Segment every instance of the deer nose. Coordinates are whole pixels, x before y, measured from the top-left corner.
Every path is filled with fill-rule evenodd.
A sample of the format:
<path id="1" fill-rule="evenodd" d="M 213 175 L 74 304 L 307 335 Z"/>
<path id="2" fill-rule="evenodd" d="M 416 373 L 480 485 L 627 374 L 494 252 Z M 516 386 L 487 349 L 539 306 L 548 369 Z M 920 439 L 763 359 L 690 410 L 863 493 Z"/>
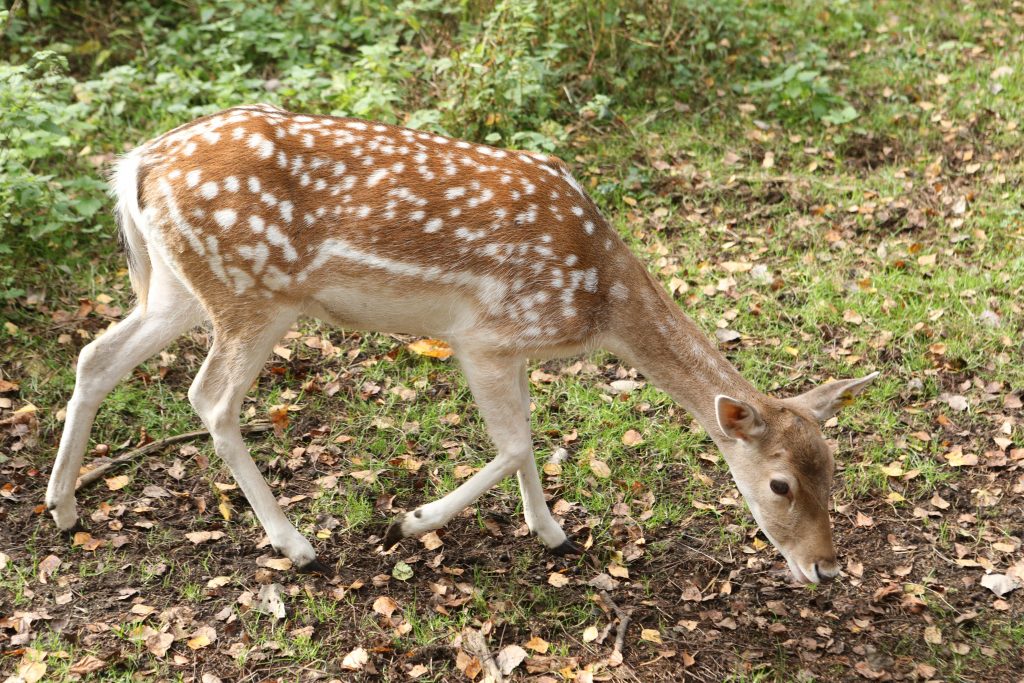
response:
<path id="1" fill-rule="evenodd" d="M 817 578 L 818 582 L 831 582 L 839 573 L 839 565 L 833 560 L 822 560 L 813 565 L 814 572 Z"/>

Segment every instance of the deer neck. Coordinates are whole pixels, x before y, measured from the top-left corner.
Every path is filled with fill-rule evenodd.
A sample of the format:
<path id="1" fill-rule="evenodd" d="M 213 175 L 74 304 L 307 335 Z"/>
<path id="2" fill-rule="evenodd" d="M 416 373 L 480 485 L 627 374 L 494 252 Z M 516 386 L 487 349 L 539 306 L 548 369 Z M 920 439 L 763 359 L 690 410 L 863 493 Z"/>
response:
<path id="1" fill-rule="evenodd" d="M 653 384 L 667 393 L 694 416 L 719 446 L 725 438 L 718 425 L 715 408 L 715 397 L 721 393 L 761 408 L 766 398 L 738 372 L 695 323 L 679 307 L 638 262 L 644 286 L 637 288 L 616 312 L 609 349 L 639 369 Z"/>

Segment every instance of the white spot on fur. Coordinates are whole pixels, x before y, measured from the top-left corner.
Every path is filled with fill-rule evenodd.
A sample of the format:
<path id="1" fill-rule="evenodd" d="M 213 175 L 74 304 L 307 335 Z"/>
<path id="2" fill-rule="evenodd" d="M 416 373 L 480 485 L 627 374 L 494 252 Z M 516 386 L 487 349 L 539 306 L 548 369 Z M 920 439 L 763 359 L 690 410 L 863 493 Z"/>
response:
<path id="1" fill-rule="evenodd" d="M 291 223 L 293 219 L 293 212 L 294 206 L 292 202 L 286 199 L 279 204 L 279 211 L 282 219 L 289 223 Z"/>
<path id="2" fill-rule="evenodd" d="M 424 226 L 423 230 L 427 233 L 434 233 L 438 231 L 442 228 L 443 224 L 442 219 L 436 217 L 429 220 Z"/>
<path id="3" fill-rule="evenodd" d="M 269 158 L 273 154 L 274 148 L 273 142 L 259 133 L 254 133 L 249 136 L 246 144 L 249 147 L 256 150 L 258 156 L 263 159 Z"/>
<path id="4" fill-rule="evenodd" d="M 221 228 L 226 229 L 234 225 L 237 219 L 237 214 L 235 210 L 229 208 L 215 211 L 213 215 L 215 220 L 220 226 Z"/>
<path id="5" fill-rule="evenodd" d="M 389 174 L 389 170 L 385 168 L 381 168 L 374 171 L 367 179 L 367 186 L 372 187 L 376 186 L 381 180 Z"/>
<path id="6" fill-rule="evenodd" d="M 232 175 L 224 179 L 224 185 L 226 190 L 233 193 L 237 192 L 240 188 L 240 184 L 237 177 Z"/>
<path id="7" fill-rule="evenodd" d="M 263 232 L 265 228 L 265 222 L 263 218 L 257 215 L 250 215 L 248 221 L 249 225 L 253 232 L 259 234 Z"/>
<path id="8" fill-rule="evenodd" d="M 202 185 L 200 189 L 200 193 L 205 199 L 210 200 L 216 197 L 219 191 L 217 183 L 212 181 L 208 181 Z"/>
<path id="9" fill-rule="evenodd" d="M 195 187 L 198 183 L 201 175 L 201 171 L 197 169 L 193 169 L 186 174 L 186 186 L 190 188 Z"/>
<path id="10" fill-rule="evenodd" d="M 249 191 L 253 193 L 259 193 L 261 189 L 261 183 L 259 179 L 254 176 L 249 176 L 247 183 Z"/>

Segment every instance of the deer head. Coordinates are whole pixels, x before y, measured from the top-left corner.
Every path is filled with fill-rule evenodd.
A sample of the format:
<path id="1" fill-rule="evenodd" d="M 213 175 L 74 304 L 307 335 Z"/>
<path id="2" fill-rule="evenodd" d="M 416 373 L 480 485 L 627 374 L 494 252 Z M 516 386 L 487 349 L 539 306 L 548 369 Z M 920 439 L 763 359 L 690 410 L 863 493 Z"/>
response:
<path id="1" fill-rule="evenodd" d="M 715 408 L 718 424 L 725 437 L 720 444 L 735 481 L 761 530 L 786 559 L 795 580 L 801 584 L 832 580 L 839 572 L 828 510 L 834 467 L 831 450 L 822 435 L 818 423 L 829 419 L 877 376 L 877 372 L 863 378 L 827 383 L 798 396 L 785 399 L 768 399 L 759 407 L 721 394 L 716 397 Z"/>

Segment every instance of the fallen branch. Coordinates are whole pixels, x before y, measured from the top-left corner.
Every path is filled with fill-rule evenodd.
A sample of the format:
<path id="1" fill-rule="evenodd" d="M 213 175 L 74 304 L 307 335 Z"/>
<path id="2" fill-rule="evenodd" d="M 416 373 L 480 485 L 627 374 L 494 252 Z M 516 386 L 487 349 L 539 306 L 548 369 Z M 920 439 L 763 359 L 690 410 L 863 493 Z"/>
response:
<path id="1" fill-rule="evenodd" d="M 487 645 L 484 637 L 480 631 L 472 628 L 465 628 L 462 634 L 462 642 L 463 648 L 470 654 L 478 658 L 487 674 L 492 679 L 494 683 L 502 683 L 504 679 L 501 670 Z"/>
<path id="2" fill-rule="evenodd" d="M 619 607 L 612 599 L 607 591 L 601 591 L 600 594 L 602 600 L 614 613 L 618 619 L 618 625 L 616 629 L 616 638 L 613 649 L 613 653 L 623 654 L 623 650 L 627 628 L 630 622 L 632 611 L 626 611 Z"/>
<path id="3" fill-rule="evenodd" d="M 111 470 L 141 456 L 156 452 L 170 445 L 205 437 L 210 435 L 209 430 L 197 430 L 153 441 L 145 445 L 122 454 L 90 470 L 78 478 L 75 487 L 76 491 L 85 488 L 98 480 Z M 268 422 L 256 422 L 240 426 L 242 435 L 273 430 L 273 425 Z"/>

